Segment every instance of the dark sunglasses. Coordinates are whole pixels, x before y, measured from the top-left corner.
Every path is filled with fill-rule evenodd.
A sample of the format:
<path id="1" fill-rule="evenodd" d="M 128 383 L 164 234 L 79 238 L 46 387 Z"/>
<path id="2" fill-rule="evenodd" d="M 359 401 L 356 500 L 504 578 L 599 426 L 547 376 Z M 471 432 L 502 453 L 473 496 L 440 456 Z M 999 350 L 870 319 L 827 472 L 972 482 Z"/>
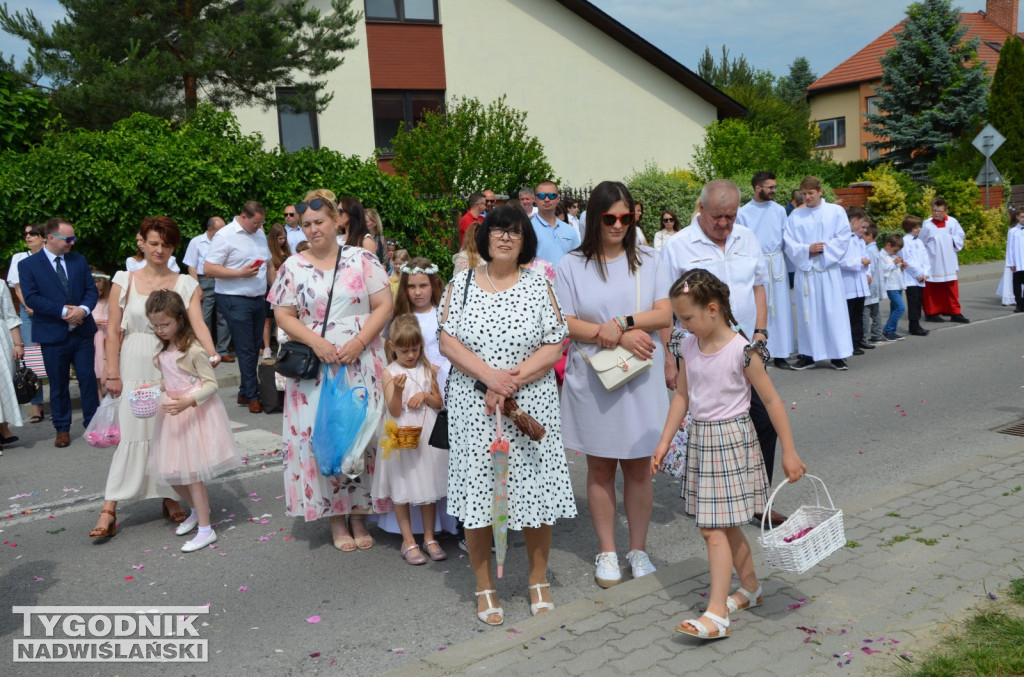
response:
<path id="1" fill-rule="evenodd" d="M 37 237 L 41 236 L 41 232 L 34 230 L 28 230 L 24 232 L 24 237 L 34 236 Z"/>
<path id="2" fill-rule="evenodd" d="M 670 223 L 675 221 L 675 219 L 671 217 L 666 217 L 668 218 L 663 218 L 660 220 L 664 223 Z"/>
<path id="3" fill-rule="evenodd" d="M 485 204 L 495 204 L 495 200 L 484 200 Z"/>
<path id="4" fill-rule="evenodd" d="M 70 245 L 75 244 L 76 240 L 76 236 L 65 237 L 54 233 L 52 236 L 59 239 L 64 241 Z"/>
<path id="5" fill-rule="evenodd" d="M 284 215 L 286 217 L 293 217 L 296 215 L 295 212 L 285 212 Z"/>
<path id="6" fill-rule="evenodd" d="M 609 213 L 603 213 L 601 216 L 601 220 L 604 225 L 609 227 L 614 226 L 618 221 L 624 226 L 630 226 L 634 223 L 635 217 L 635 212 L 628 212 L 620 215 Z"/>
<path id="7" fill-rule="evenodd" d="M 295 209 L 298 214 L 303 214 L 307 209 L 320 210 L 327 202 L 327 198 L 318 197 L 309 201 L 308 203 L 304 202 L 299 202 L 295 204 Z"/>
<path id="8" fill-rule="evenodd" d="M 553 200 L 558 199 L 560 193 L 554 192 L 545 193 L 541 192 L 542 193 L 536 193 L 536 198 L 539 200 L 545 200 L 549 199 Z"/>

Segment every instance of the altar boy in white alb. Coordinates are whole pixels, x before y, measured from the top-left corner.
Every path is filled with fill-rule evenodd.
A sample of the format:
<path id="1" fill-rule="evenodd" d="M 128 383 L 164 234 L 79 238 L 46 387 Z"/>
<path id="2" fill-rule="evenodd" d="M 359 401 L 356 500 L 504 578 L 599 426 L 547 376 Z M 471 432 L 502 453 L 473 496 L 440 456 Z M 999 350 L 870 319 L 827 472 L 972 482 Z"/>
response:
<path id="1" fill-rule="evenodd" d="M 932 217 L 924 221 L 919 237 L 927 252 L 931 269 L 931 273 L 926 282 L 923 295 L 923 308 L 927 322 L 943 322 L 941 315 L 949 315 L 952 322 L 969 323 L 968 319 L 962 314 L 960 305 L 957 275 L 958 267 L 958 252 L 964 247 L 965 235 L 963 228 L 955 218 L 949 215 L 947 202 L 941 197 L 935 197 L 931 202 Z"/>
<path id="2" fill-rule="evenodd" d="M 783 252 L 783 237 L 787 216 L 785 208 L 773 200 L 777 185 L 775 175 L 770 172 L 762 171 L 754 174 L 751 181 L 754 191 L 754 198 L 739 209 L 736 223 L 745 226 L 753 232 L 759 243 L 762 255 L 767 263 L 768 275 L 765 287 L 767 303 L 767 328 L 769 332 L 767 347 L 774 360 L 774 366 L 781 369 L 792 369 L 786 359 L 795 349 L 795 339 L 793 330 L 792 311 L 786 264 Z"/>
<path id="3" fill-rule="evenodd" d="M 808 175 L 799 186 L 804 199 L 804 208 L 795 210 L 789 216 L 784 234 L 785 253 L 795 266 L 794 293 L 796 304 L 797 345 L 799 356 L 794 369 L 812 368 L 817 360 L 829 359 L 834 370 L 847 370 L 846 358 L 854 352 L 840 263 L 847 255 L 853 236 L 845 211 L 841 207 L 822 201 L 823 189 L 819 178 Z"/>

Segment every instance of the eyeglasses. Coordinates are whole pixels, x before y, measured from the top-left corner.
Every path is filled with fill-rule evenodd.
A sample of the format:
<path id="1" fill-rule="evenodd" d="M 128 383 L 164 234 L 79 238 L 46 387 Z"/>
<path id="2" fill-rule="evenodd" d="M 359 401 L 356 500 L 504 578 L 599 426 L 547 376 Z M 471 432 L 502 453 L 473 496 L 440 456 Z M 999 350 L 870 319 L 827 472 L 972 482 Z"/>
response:
<path id="1" fill-rule="evenodd" d="M 284 212 L 284 217 L 293 217 L 296 215 L 295 212 Z"/>
<path id="2" fill-rule="evenodd" d="M 551 192 L 545 193 L 541 192 L 536 194 L 536 198 L 539 200 L 545 200 L 549 199 L 553 200 L 558 199 L 560 193 L 556 192 Z"/>
<path id="3" fill-rule="evenodd" d="M 34 230 L 29 230 L 24 232 L 24 237 L 26 238 L 31 236 L 36 237 L 38 237 L 42 234 L 38 231 Z"/>
<path id="4" fill-rule="evenodd" d="M 485 204 L 495 204 L 495 200 L 484 200 Z"/>
<path id="5" fill-rule="evenodd" d="M 318 210 L 322 208 L 328 201 L 326 198 L 318 197 L 311 200 L 307 203 L 303 202 L 296 203 L 295 209 L 298 214 L 303 214 L 307 209 Z"/>
<path id="6" fill-rule="evenodd" d="M 152 323 L 148 325 L 150 330 L 155 332 L 158 331 L 164 331 L 174 326 L 175 322 L 174 321 L 166 323 L 158 324 L 154 325 Z"/>
<path id="7" fill-rule="evenodd" d="M 59 239 L 64 241 L 68 244 L 71 245 L 75 244 L 76 240 L 76 236 L 65 237 L 54 233 L 52 236 Z"/>
<path id="8" fill-rule="evenodd" d="M 502 227 L 491 226 L 489 230 L 489 236 L 495 239 L 499 239 L 504 236 L 507 235 L 510 240 L 515 241 L 521 240 L 523 236 L 523 232 L 520 230 L 507 229 Z"/>
<path id="9" fill-rule="evenodd" d="M 604 225 L 609 227 L 614 226 L 616 222 L 620 222 L 624 226 L 630 226 L 634 223 L 635 217 L 635 212 L 628 212 L 623 214 L 603 213 L 601 216 L 601 220 Z"/>
<path id="10" fill-rule="evenodd" d="M 662 223 L 671 223 L 675 221 L 675 219 L 671 217 L 666 217 L 668 218 L 663 218 L 661 219 Z"/>

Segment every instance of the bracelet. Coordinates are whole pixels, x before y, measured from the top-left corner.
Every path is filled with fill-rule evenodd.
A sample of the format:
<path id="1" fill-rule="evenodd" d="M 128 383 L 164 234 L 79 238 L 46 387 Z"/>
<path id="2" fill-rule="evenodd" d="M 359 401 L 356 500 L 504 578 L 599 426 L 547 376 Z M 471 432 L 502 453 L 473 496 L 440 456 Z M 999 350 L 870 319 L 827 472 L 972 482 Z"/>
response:
<path id="1" fill-rule="evenodd" d="M 357 334 L 354 338 L 354 340 L 358 340 L 363 346 L 364 351 L 367 347 L 367 345 Z"/>
<path id="2" fill-rule="evenodd" d="M 120 377 L 107 377 L 104 379 L 108 381 L 111 380 L 121 380 Z"/>
<path id="3" fill-rule="evenodd" d="M 614 319 L 617 324 L 622 332 L 626 332 L 626 323 L 622 316 L 616 316 Z"/>
<path id="4" fill-rule="evenodd" d="M 25 347 L 25 344 L 23 343 L 16 343 L 15 342 L 14 347 Z"/>

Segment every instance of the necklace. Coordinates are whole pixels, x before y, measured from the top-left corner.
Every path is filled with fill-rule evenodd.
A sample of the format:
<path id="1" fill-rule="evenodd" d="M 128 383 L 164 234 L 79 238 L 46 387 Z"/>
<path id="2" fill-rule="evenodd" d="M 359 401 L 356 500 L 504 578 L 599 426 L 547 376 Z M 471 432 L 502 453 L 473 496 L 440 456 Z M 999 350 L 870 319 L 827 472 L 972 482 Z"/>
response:
<path id="1" fill-rule="evenodd" d="M 489 275 L 489 264 L 485 266 L 485 276 L 490 285 L 495 293 L 500 293 L 493 281 Z M 521 268 L 517 267 L 517 278 L 516 282 L 511 286 L 515 286 L 518 282 L 521 276 Z"/>

